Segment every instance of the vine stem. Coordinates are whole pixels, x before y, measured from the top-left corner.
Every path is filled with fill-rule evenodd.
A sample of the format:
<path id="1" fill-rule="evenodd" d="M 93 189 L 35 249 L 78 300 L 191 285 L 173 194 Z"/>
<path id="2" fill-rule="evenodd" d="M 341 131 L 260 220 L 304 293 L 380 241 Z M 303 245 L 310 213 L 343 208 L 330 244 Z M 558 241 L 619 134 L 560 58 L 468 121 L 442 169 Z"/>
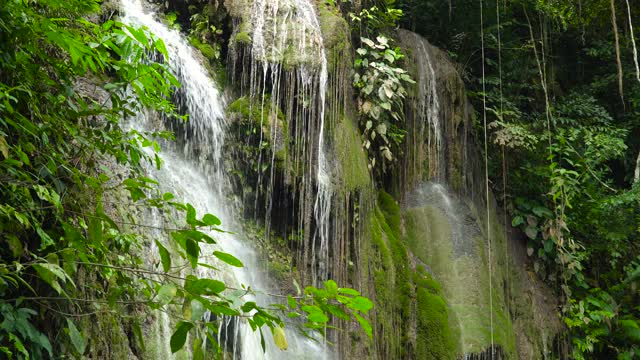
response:
<path id="1" fill-rule="evenodd" d="M 493 273 L 492 256 L 491 225 L 490 224 L 489 189 L 488 158 L 488 147 L 487 124 L 486 90 L 485 67 L 485 55 L 484 32 L 484 27 L 483 0 L 480 0 L 480 18 L 482 58 L 482 80 L 483 102 L 483 116 L 484 138 L 485 183 L 486 197 L 486 214 L 488 251 L 489 289 L 490 317 L 491 346 L 490 355 L 492 360 L 494 357 L 494 341 L 493 306 L 492 271 Z"/>

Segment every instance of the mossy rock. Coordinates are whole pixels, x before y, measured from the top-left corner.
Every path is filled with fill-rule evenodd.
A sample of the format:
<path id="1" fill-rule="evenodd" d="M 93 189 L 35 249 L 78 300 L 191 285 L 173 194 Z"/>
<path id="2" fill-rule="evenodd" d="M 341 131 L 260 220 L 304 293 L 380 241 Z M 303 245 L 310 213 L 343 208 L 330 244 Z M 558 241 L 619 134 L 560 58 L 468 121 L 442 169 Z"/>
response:
<path id="1" fill-rule="evenodd" d="M 358 132 L 352 119 L 346 118 L 342 118 L 335 126 L 333 135 L 335 147 L 335 152 L 340 165 L 340 175 L 341 183 L 345 192 L 362 191 L 371 187 L 371 179 L 367 164 L 367 160 L 366 155 L 361 146 L 362 141 Z"/>
<path id="2" fill-rule="evenodd" d="M 246 32 L 238 32 L 235 37 L 235 42 L 239 44 L 243 44 L 246 45 L 251 43 L 251 36 Z"/>
<path id="3" fill-rule="evenodd" d="M 447 305 L 441 295 L 431 289 L 422 287 L 418 287 L 416 293 L 416 314 L 417 318 L 416 339 L 416 359 L 431 359 L 436 360 L 457 359 L 455 339 L 451 335 Z"/>
<path id="4" fill-rule="evenodd" d="M 218 53 L 217 52 L 213 47 L 213 46 L 207 43 L 202 42 L 197 38 L 193 36 L 189 37 L 189 43 L 196 48 L 201 52 L 203 56 L 209 60 L 213 60 L 217 58 Z"/>

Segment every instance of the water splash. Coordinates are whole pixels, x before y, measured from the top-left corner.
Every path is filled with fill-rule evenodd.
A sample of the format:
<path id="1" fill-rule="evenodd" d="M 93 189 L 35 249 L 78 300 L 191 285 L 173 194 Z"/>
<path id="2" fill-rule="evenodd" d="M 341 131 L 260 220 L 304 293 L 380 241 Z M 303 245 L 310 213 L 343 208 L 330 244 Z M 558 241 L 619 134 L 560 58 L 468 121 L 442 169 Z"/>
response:
<path id="1" fill-rule="evenodd" d="M 223 166 L 223 149 L 226 125 L 224 114 L 224 102 L 216 85 L 196 53 L 188 44 L 180 33 L 157 21 L 154 13 L 145 9 L 140 1 L 126 1 L 122 3 L 123 22 L 137 26 L 144 26 L 164 41 L 169 54 L 170 66 L 183 86 L 175 95 L 176 104 L 190 117 L 187 123 L 169 122 L 158 114 L 144 111 L 130 121 L 129 126 L 142 131 L 155 131 L 168 127 L 179 135 L 176 143 L 163 144 L 164 151 L 161 155 L 164 162 L 162 170 L 148 169 L 150 175 L 160 182 L 162 191 L 172 192 L 179 201 L 192 204 L 199 214 L 212 213 L 219 217 L 226 229 L 239 229 L 232 207 L 228 206 L 229 180 Z M 319 345 L 296 335 L 294 331 L 288 331 L 289 350 L 285 353 L 277 350 L 270 336 L 266 333 L 267 351 L 263 353 L 259 335 L 251 330 L 246 321 L 235 319 L 223 319 L 220 323 L 220 344 L 225 350 L 224 358 L 241 359 L 314 359 L 324 353 Z M 254 250 L 238 239 L 239 235 L 212 233 L 223 251 L 233 254 L 244 262 L 245 268 L 229 268 L 210 258 L 201 259 L 224 271 L 215 271 L 206 267 L 198 267 L 195 271 L 197 276 L 223 279 L 226 283 L 238 288 L 243 284 L 249 284 L 256 288 L 268 290 L 270 285 L 255 269 L 259 269 Z M 163 314 L 155 324 L 156 341 L 167 342 L 158 347 L 156 357 L 164 359 L 174 358 L 168 348 L 168 333 L 172 332 L 170 319 Z M 167 214 L 160 214 L 155 210 L 145 216 L 142 221 L 162 226 L 166 220 Z M 157 249 L 153 248 L 147 255 L 146 263 L 152 263 L 158 259 Z M 259 303 L 276 302 L 266 294 L 257 294 Z M 210 253 L 215 249 L 202 246 L 202 253 Z M 150 235 L 161 239 L 167 235 L 159 233 Z"/>

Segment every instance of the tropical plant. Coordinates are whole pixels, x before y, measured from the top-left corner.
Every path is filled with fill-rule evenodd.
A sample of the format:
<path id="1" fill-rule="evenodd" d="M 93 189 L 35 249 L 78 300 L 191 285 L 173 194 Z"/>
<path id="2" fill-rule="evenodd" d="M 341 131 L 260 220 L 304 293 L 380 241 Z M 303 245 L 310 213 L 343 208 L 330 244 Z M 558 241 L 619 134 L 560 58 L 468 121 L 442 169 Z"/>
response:
<path id="1" fill-rule="evenodd" d="M 131 27 L 110 19 L 101 24 L 92 23 L 100 9 L 98 0 L 45 0 L 37 2 L 9 1 L 0 8 L 0 218 L 0 339 L 0 352 L 4 357 L 21 359 L 59 356 L 61 352 L 80 357 L 87 352 L 89 341 L 77 318 L 109 314 L 130 324 L 137 346 L 144 349 L 140 318 L 121 316 L 137 307 L 170 311 L 179 319 L 169 343 L 174 352 L 185 346 L 187 333 L 198 333 L 192 344 L 195 357 L 204 348 L 202 338 L 206 336 L 214 347 L 216 328 L 201 318 L 205 310 L 216 316 L 242 316 L 256 330 L 267 325 L 282 339 L 284 322 L 274 311 L 284 311 L 282 306 L 263 307 L 243 299 L 252 289 L 229 289 L 223 281 L 181 273 L 180 269 L 207 265 L 201 261 L 204 245 L 217 242 L 211 234 L 222 231 L 220 220 L 212 214 L 197 215 L 193 206 L 175 201 L 173 194 L 159 192 L 159 183 L 145 176 L 146 163 L 162 167 L 160 140 L 172 140 L 170 132 L 141 132 L 121 127 L 123 120 L 147 108 L 180 119 L 170 101 L 173 90 L 180 85 L 167 66 L 168 55 L 163 42 L 145 29 Z M 323 290 L 311 288 L 289 305 L 300 306 L 310 329 L 322 328 L 328 313 L 342 318 L 355 317 L 370 334 L 364 315 L 370 308 L 366 300 L 350 289 L 340 289 L 331 281 Z M 138 223 L 133 210 L 116 211 L 118 201 L 133 204 L 130 208 L 157 209 L 183 218 L 177 227 L 158 227 L 167 239 L 154 239 L 161 261 L 151 269 L 137 256 L 146 245 L 142 230 L 154 225 Z M 217 251 L 211 255 L 231 266 L 243 266 L 242 262 L 230 254 Z M 53 337 L 61 328 L 69 335 L 65 341 Z M 164 62 L 152 62 L 152 53 L 159 53 Z"/>
<path id="2" fill-rule="evenodd" d="M 356 71 L 353 83 L 358 92 L 358 109 L 361 115 L 360 127 L 365 139 L 363 145 L 369 154 L 369 169 L 375 169 L 377 163 L 384 173 L 389 163 L 393 162 L 403 140 L 405 131 L 401 128 L 403 103 L 406 93 L 405 85 L 415 83 L 399 63 L 405 57 L 398 47 L 394 48 L 390 46 L 390 39 L 384 36 L 378 36 L 375 41 L 362 37 L 361 41 L 364 46 L 356 50 L 357 56 L 354 64 Z"/>

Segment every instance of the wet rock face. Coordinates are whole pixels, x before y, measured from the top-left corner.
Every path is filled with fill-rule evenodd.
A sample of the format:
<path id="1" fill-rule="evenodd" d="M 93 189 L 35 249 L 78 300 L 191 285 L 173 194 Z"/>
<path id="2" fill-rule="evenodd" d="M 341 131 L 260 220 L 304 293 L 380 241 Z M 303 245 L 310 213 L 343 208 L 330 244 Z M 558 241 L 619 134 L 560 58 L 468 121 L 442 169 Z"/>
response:
<path id="1" fill-rule="evenodd" d="M 473 111 L 465 95 L 464 84 L 453 65 L 444 52 L 434 47 L 417 34 L 399 29 L 398 36 L 408 58 L 409 70 L 417 81 L 405 105 L 407 136 L 403 164 L 395 176 L 402 200 L 404 233 L 408 249 L 412 256 L 425 265 L 435 280 L 442 284 L 442 292 L 452 319 L 457 323 L 461 354 L 467 354 L 476 358 L 485 358 L 493 347 L 499 350 L 499 358 L 542 358 L 550 352 L 554 336 L 560 329 L 554 301 L 550 291 L 528 271 L 523 256 L 524 244 L 511 234 L 501 220 L 502 216 L 492 195 L 486 198 L 483 162 L 471 130 Z"/>
<path id="2" fill-rule="evenodd" d="M 321 64 L 321 58 L 319 54 L 322 50 L 323 38 L 318 26 L 315 11 L 308 1 L 292 0 L 275 1 L 261 0 L 226 0 L 225 5 L 232 17 L 236 19 L 234 31 L 232 37 L 233 46 L 244 44 L 250 47 L 252 56 L 255 60 L 263 63 L 280 64 L 289 70 L 295 67 L 310 68 L 319 68 Z"/>

